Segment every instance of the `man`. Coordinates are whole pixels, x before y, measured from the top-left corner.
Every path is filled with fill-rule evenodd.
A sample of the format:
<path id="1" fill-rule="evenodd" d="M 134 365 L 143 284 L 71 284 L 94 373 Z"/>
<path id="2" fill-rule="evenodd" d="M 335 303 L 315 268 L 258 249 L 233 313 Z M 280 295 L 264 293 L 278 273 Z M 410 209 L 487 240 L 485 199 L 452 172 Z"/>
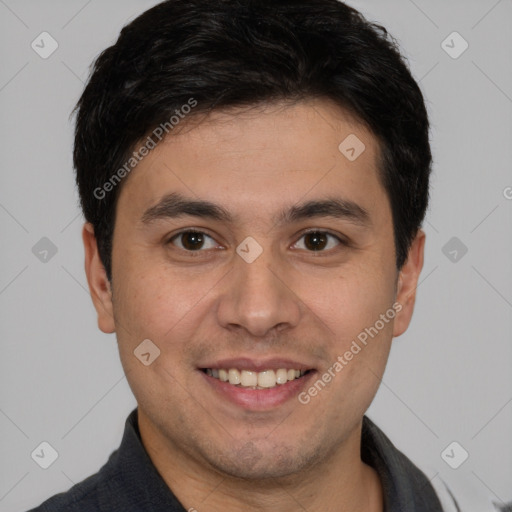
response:
<path id="1" fill-rule="evenodd" d="M 117 335 L 121 361 L 138 406 L 127 419 L 122 444 L 98 473 L 44 503 L 36 511 L 306 511 L 432 512 L 456 509 L 455 499 L 437 493 L 425 475 L 400 453 L 365 414 L 378 388 L 394 337 L 401 335 L 410 324 L 426 238 L 421 228 L 427 206 L 430 168 L 429 123 L 422 95 L 386 29 L 366 21 L 357 11 L 336 0 L 218 0 L 168 0 L 147 11 L 123 29 L 117 42 L 101 54 L 77 107 L 74 161 L 84 216 L 85 268 L 101 331 Z"/>

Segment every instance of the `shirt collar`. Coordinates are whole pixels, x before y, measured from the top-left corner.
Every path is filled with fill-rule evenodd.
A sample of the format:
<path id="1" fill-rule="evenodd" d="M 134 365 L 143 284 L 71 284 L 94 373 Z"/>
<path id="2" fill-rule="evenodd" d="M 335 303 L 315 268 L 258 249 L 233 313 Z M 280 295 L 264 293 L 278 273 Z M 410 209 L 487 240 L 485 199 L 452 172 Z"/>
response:
<path id="1" fill-rule="evenodd" d="M 105 496 L 105 503 L 100 503 L 101 510 L 111 510 L 108 507 L 113 495 L 120 498 L 116 510 L 122 510 L 128 512 L 139 512 L 143 510 L 147 512 L 185 512 L 185 510 L 173 494 L 155 467 L 142 443 L 138 423 L 138 408 L 135 408 L 126 419 L 124 434 L 119 449 L 112 454 L 107 464 L 102 469 L 106 473 L 102 479 L 108 487 L 107 492 L 101 492 L 100 496 Z"/>
<path id="2" fill-rule="evenodd" d="M 108 493 L 100 493 L 110 499 L 113 493 L 120 497 L 119 510 L 158 512 L 165 510 L 169 512 L 186 512 L 170 490 L 149 457 L 142 443 L 137 418 L 138 409 L 136 407 L 127 418 L 121 445 L 110 457 L 108 462 L 102 469 Z M 368 417 L 364 415 L 361 442 L 361 459 L 376 470 L 382 483 L 385 503 L 385 512 L 442 512 L 442 507 L 433 488 L 425 475 L 403 454 L 398 450 L 385 435 Z"/>
<path id="3" fill-rule="evenodd" d="M 385 512 L 405 511 L 424 512 L 442 512 L 442 506 L 428 478 L 401 452 L 394 446 L 388 438 L 368 417 L 364 415 L 361 440 L 361 459 L 376 470 L 380 478 L 383 490 L 385 505 Z"/>

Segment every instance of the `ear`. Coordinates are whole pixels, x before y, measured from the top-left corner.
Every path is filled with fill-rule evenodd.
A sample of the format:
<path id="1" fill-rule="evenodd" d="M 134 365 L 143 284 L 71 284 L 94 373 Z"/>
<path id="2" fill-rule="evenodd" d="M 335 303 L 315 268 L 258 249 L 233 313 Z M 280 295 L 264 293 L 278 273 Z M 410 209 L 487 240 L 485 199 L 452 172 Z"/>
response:
<path id="1" fill-rule="evenodd" d="M 423 267 L 424 259 L 424 248 L 426 236 L 422 229 L 419 229 L 410 247 L 407 260 L 399 273 L 397 289 L 396 301 L 401 305 L 401 309 L 396 316 L 394 323 L 393 336 L 397 337 L 404 333 L 407 329 L 411 320 L 414 308 L 416 295 L 416 289 L 418 285 L 419 276 Z"/>
<path id="2" fill-rule="evenodd" d="M 98 315 L 98 328 L 105 333 L 111 333 L 115 332 L 115 324 L 113 314 L 112 294 L 111 285 L 107 277 L 105 269 L 101 261 L 99 254 L 93 226 L 91 223 L 86 223 L 83 228 L 82 232 L 82 236 L 85 252 L 85 269 L 88 283 L 93 303 Z"/>

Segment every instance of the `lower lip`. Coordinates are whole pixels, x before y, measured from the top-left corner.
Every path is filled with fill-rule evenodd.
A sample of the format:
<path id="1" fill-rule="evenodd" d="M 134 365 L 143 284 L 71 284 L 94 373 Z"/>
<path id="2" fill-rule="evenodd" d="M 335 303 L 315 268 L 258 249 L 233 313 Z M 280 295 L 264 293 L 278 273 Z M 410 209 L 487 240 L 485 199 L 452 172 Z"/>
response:
<path id="1" fill-rule="evenodd" d="M 300 378 L 289 381 L 285 384 L 266 389 L 254 389 L 235 386 L 216 378 L 209 376 L 201 370 L 199 370 L 208 385 L 212 387 L 220 396 L 243 408 L 258 411 L 267 410 L 281 405 L 297 396 L 307 385 L 316 372 L 311 371 Z"/>

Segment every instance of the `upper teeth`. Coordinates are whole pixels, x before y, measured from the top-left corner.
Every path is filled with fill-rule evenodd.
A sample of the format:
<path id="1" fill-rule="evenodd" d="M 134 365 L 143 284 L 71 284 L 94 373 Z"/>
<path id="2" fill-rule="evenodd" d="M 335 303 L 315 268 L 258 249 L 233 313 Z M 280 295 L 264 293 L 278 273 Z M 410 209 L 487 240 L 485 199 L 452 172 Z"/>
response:
<path id="1" fill-rule="evenodd" d="M 305 371 L 290 369 L 279 369 L 275 371 L 271 369 L 260 372 L 232 369 L 206 369 L 207 375 L 217 378 L 224 382 L 228 382 L 233 385 L 238 385 L 244 387 L 251 387 L 256 389 L 269 388 L 275 387 L 278 384 L 283 384 L 300 377 L 305 374 Z"/>

